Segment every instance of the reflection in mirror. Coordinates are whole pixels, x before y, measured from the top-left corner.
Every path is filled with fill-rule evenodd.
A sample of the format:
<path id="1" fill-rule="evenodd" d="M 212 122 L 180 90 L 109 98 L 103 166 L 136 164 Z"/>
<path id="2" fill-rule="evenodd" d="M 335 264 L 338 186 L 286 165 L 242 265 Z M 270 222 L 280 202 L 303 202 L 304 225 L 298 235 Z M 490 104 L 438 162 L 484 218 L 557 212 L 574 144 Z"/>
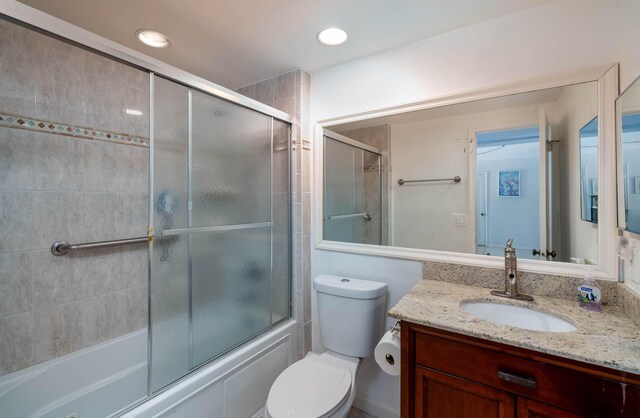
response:
<path id="1" fill-rule="evenodd" d="M 381 245 L 383 242 L 382 219 L 383 212 L 382 207 L 381 155 L 378 149 L 334 133 L 325 130 L 324 139 L 324 210 L 323 221 L 324 239 L 335 241 Z"/>
<path id="2" fill-rule="evenodd" d="M 619 219 L 620 226 L 631 232 L 640 233 L 640 81 L 636 80 L 619 98 L 617 102 L 618 132 L 618 142 L 620 146 L 622 158 L 621 166 L 618 171 L 620 177 L 619 181 L 622 186 L 622 196 L 619 196 L 619 205 L 624 208 L 624 219 Z"/>
<path id="3" fill-rule="evenodd" d="M 341 147 L 332 145 L 332 139 L 325 136 L 324 170 L 324 239 L 373 244 L 359 228 L 367 228 L 361 216 L 353 216 L 350 222 L 328 219 L 332 215 L 370 213 L 373 220 L 380 221 L 380 245 L 502 256 L 506 240 L 512 237 L 520 258 L 596 264 L 598 250 L 596 212 L 589 212 L 590 222 L 584 222 L 581 196 L 581 165 L 598 161 L 597 130 L 591 133 L 593 118 L 597 113 L 597 81 L 459 104 L 337 125 L 328 128 L 343 139 Z M 378 170 L 380 190 L 379 205 L 367 205 L 366 179 L 357 180 L 367 174 L 363 157 L 353 149 L 374 147 L 379 154 L 378 165 L 368 169 Z M 589 195 L 597 195 L 597 172 L 589 168 L 586 176 L 595 180 L 585 189 Z M 349 203 L 333 210 L 336 199 Z M 352 148 L 345 146 L 351 140 Z"/>
<path id="4" fill-rule="evenodd" d="M 598 223 L 598 125 L 597 116 L 586 125 L 580 131 L 580 178 L 581 200 L 581 209 L 582 219 L 589 222 Z"/>

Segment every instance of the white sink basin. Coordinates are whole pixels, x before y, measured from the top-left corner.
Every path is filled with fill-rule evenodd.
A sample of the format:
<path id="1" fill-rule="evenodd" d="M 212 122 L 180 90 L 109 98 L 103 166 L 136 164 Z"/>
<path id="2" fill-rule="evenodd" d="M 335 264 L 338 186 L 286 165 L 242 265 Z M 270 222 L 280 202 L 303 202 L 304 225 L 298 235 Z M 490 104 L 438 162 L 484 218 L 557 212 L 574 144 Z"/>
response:
<path id="1" fill-rule="evenodd" d="M 492 302 L 464 302 L 460 305 L 464 311 L 484 320 L 498 324 L 531 330 L 551 332 L 568 332 L 575 331 L 576 327 L 570 323 L 560 318 L 553 315 L 518 306 L 511 305 Z"/>

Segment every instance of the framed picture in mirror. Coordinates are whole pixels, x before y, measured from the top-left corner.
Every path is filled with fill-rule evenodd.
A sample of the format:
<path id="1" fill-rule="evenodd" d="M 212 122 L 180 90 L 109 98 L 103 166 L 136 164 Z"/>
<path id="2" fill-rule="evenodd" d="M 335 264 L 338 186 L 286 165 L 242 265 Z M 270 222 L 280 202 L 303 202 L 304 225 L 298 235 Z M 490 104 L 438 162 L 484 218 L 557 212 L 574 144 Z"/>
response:
<path id="1" fill-rule="evenodd" d="M 498 196 L 503 197 L 520 197 L 520 170 L 512 170 L 510 171 L 499 171 L 498 176 Z"/>

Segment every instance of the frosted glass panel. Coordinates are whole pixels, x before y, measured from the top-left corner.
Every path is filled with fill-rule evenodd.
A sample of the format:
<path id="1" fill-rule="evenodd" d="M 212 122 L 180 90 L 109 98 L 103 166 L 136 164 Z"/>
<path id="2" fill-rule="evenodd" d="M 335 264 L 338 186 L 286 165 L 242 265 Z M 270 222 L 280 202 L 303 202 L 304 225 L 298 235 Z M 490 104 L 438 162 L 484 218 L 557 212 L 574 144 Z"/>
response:
<path id="1" fill-rule="evenodd" d="M 194 90 L 192 95 L 192 198 L 193 202 L 192 219 L 192 227 L 268 222 L 271 218 L 271 177 L 270 173 L 271 155 L 271 118 L 267 116 Z"/>
<path id="2" fill-rule="evenodd" d="M 324 239 L 334 241 L 345 242 L 362 243 L 363 239 L 363 217 L 358 217 L 356 218 L 352 217 L 350 218 L 330 219 L 324 221 Z"/>
<path id="3" fill-rule="evenodd" d="M 188 224 L 188 113 L 188 88 L 181 85 L 156 76 L 154 86 L 155 90 L 154 113 L 154 150 L 153 155 L 154 177 L 153 181 L 154 229 L 158 231 L 181 228 L 186 228 Z"/>
<path id="4" fill-rule="evenodd" d="M 221 354 L 269 327 L 272 321 L 270 308 L 271 304 L 271 227 L 222 232 L 192 234 L 191 242 L 193 327 L 193 367 Z"/>
<path id="5" fill-rule="evenodd" d="M 151 252 L 150 391 L 156 391 L 187 374 L 194 368 L 236 347 L 269 328 L 272 324 L 290 316 L 290 167 L 289 125 L 253 111 L 156 76 L 154 86 L 153 188 L 152 193 L 154 239 Z M 240 225 L 246 228 L 220 231 L 215 227 Z"/>
<path id="6" fill-rule="evenodd" d="M 155 391 L 185 374 L 189 371 L 189 329 L 188 244 L 186 236 L 161 237 L 162 231 L 171 229 L 187 227 L 188 213 L 188 89 L 178 84 L 155 77 L 154 126 L 155 131 L 153 161 L 154 170 L 153 189 L 153 224 L 156 237 L 153 242 L 151 258 L 150 302 L 151 318 L 150 326 L 152 356 L 150 366 L 151 379 L 150 392 Z"/>
<path id="7" fill-rule="evenodd" d="M 153 247 L 151 269 L 151 343 L 152 351 L 150 392 L 153 392 L 189 372 L 189 352 L 188 255 L 188 240 L 187 235 L 171 237 L 167 239 L 155 240 Z"/>
<path id="8" fill-rule="evenodd" d="M 362 199 L 357 197 L 357 175 L 355 172 L 356 159 L 362 156 L 362 151 L 349 145 L 325 137 L 325 195 L 324 199 L 325 203 L 325 215 L 329 216 L 349 214 L 355 212 L 358 204 L 362 204 Z M 361 160 L 359 166 L 363 166 Z"/>
<path id="9" fill-rule="evenodd" d="M 364 193 L 365 182 L 364 171 L 364 151 L 344 143 L 325 137 L 324 142 L 325 152 L 324 165 L 324 221 L 323 238 L 327 240 L 359 243 L 363 243 L 363 225 L 364 219 L 363 215 L 357 215 L 365 212 Z"/>
<path id="10" fill-rule="evenodd" d="M 272 323 L 275 323 L 289 316 L 290 301 L 289 274 L 290 256 L 289 231 L 289 125 L 274 119 L 273 160 L 273 244 L 272 303 Z"/>

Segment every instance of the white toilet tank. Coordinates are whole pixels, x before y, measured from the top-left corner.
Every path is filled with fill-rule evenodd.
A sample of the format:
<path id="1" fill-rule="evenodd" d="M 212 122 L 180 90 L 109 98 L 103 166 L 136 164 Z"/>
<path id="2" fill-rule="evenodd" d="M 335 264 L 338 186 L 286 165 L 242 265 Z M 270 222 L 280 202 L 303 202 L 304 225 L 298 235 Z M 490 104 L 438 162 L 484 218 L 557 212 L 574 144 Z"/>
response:
<path id="1" fill-rule="evenodd" d="M 318 275 L 314 281 L 314 288 L 317 293 L 319 323 L 322 343 L 327 349 L 347 356 L 364 358 L 373 355 L 374 348 L 384 332 L 385 307 L 387 284 L 385 283 L 328 275 Z"/>

